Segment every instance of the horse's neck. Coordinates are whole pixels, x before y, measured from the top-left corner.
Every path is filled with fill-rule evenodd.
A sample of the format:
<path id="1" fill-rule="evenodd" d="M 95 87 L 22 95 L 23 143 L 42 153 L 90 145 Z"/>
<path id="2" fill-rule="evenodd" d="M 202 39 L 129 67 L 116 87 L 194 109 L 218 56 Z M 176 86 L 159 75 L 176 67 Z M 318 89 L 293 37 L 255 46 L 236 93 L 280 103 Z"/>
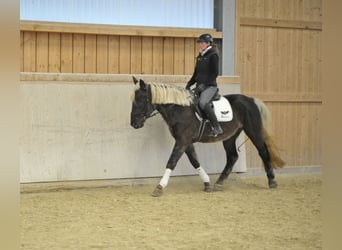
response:
<path id="1" fill-rule="evenodd" d="M 175 105 L 169 104 L 159 104 L 155 106 L 157 107 L 156 108 L 158 112 L 162 115 L 165 120 L 169 120 L 168 119 L 170 115 L 170 112 L 173 110 Z"/>
<path id="2" fill-rule="evenodd" d="M 181 115 L 177 113 L 179 112 L 173 112 L 177 106 L 178 105 L 172 104 L 157 104 L 156 107 L 157 111 L 161 114 L 164 120 L 168 123 L 172 122 L 173 118 L 178 115 Z"/>

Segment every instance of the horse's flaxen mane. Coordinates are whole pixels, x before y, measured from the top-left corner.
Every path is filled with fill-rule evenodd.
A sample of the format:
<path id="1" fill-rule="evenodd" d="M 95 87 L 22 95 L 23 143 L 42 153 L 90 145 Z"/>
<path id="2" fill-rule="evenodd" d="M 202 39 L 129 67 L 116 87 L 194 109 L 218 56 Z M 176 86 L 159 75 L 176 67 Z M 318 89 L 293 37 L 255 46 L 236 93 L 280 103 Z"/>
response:
<path id="1" fill-rule="evenodd" d="M 183 106 L 190 106 L 192 103 L 192 99 L 190 94 L 189 91 L 182 87 L 177 86 L 173 85 L 162 84 L 150 83 L 152 103 L 155 104 L 175 104 Z"/>

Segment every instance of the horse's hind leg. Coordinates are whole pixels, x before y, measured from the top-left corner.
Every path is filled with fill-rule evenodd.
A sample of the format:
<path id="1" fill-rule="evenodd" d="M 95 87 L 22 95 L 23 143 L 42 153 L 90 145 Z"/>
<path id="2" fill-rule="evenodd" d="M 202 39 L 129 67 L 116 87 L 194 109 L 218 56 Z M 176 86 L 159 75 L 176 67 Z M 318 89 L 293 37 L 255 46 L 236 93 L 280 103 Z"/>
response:
<path id="1" fill-rule="evenodd" d="M 201 167 L 196 154 L 193 144 L 192 144 L 187 148 L 186 153 L 186 154 L 193 167 L 196 169 L 204 184 L 204 191 L 209 192 L 211 191 L 210 183 L 210 179 L 208 175 L 202 167 Z"/>
<path id="2" fill-rule="evenodd" d="M 275 188 L 277 187 L 277 183 L 275 180 L 275 176 L 270 161 L 270 155 L 266 144 L 261 130 L 256 128 L 252 129 L 249 127 L 244 129 L 245 132 L 252 142 L 258 151 L 259 156 L 261 157 L 268 180 L 269 189 L 270 188 Z"/>
<path id="3" fill-rule="evenodd" d="M 226 178 L 228 177 L 232 170 L 234 165 L 236 162 L 238 158 L 238 154 L 236 148 L 236 140 L 239 135 L 242 131 L 240 129 L 234 136 L 227 140 L 223 141 L 223 145 L 226 152 L 226 157 L 227 159 L 226 164 L 224 169 L 220 175 L 214 186 L 214 191 L 222 191 L 223 187 L 223 183 Z"/>
<path id="4" fill-rule="evenodd" d="M 277 183 L 275 180 L 275 176 L 270 161 L 270 156 L 266 143 L 263 143 L 263 145 L 259 147 L 257 147 L 259 154 L 262 159 L 267 177 L 268 178 L 268 182 L 269 188 L 277 188 Z"/>

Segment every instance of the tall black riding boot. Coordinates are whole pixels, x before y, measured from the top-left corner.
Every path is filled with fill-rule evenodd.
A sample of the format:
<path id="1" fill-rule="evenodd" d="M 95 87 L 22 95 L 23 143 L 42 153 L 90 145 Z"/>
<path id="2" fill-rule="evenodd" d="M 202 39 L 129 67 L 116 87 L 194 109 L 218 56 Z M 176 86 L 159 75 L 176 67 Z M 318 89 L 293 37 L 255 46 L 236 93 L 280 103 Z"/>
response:
<path id="1" fill-rule="evenodd" d="M 205 107 L 204 110 L 206 114 L 212 125 L 213 129 L 209 134 L 209 136 L 213 136 L 214 137 L 218 136 L 218 135 L 223 133 L 223 131 L 218 121 L 217 120 L 216 116 L 212 107 L 211 108 L 211 104 L 208 103 Z"/>

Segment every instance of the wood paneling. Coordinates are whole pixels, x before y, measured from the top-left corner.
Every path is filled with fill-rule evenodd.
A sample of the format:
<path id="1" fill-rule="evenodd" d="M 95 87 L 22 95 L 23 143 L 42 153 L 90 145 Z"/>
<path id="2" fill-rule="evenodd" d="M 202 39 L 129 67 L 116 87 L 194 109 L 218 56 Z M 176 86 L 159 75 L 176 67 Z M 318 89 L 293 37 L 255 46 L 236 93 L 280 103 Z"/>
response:
<path id="1" fill-rule="evenodd" d="M 21 21 L 21 72 L 82 73 L 87 73 L 150 74 L 192 74 L 197 53 L 196 38 L 202 33 L 211 33 L 215 38 L 222 39 L 222 33 L 212 29 L 163 28 L 153 27 L 138 27 L 128 26 L 72 24 L 41 22 Z"/>
<path id="2" fill-rule="evenodd" d="M 318 30 L 322 30 L 322 26 L 321 22 L 305 21 L 282 20 L 277 19 L 263 18 L 261 18 L 241 17 L 240 20 L 240 25 L 245 26 L 256 26 L 267 27 L 282 28 L 299 29 Z"/>
<path id="3" fill-rule="evenodd" d="M 120 40 L 119 61 L 119 73 L 122 74 L 134 73 L 135 72 L 131 72 L 130 68 L 131 64 L 131 47 L 130 40 L 131 40 L 129 36 L 120 36 Z"/>
<path id="4" fill-rule="evenodd" d="M 61 48 L 60 33 L 49 33 L 49 37 L 48 52 L 49 56 L 48 57 L 48 66 L 49 70 L 47 71 L 55 73 L 56 72 L 60 72 L 61 68 Z"/>
<path id="5" fill-rule="evenodd" d="M 37 41 L 36 61 L 37 71 L 40 72 L 48 72 L 49 70 L 49 33 L 38 33 L 36 37 Z"/>
<path id="6" fill-rule="evenodd" d="M 108 73 L 108 36 L 104 35 L 97 35 L 96 51 L 96 73 Z"/>
<path id="7" fill-rule="evenodd" d="M 174 39 L 169 37 L 165 37 L 163 43 L 164 41 L 163 52 L 163 74 L 174 74 L 174 53 L 175 55 L 174 46 Z"/>
<path id="8" fill-rule="evenodd" d="M 61 24 L 56 24 L 60 28 L 52 28 L 50 22 L 47 26 L 40 23 L 28 26 L 26 22 L 23 26 L 25 31 L 21 31 L 21 41 L 20 45 L 21 55 L 21 72 L 28 72 L 74 73 L 97 73 L 102 74 L 106 73 L 127 74 L 169 74 L 174 75 L 192 74 L 197 53 L 196 38 L 192 32 L 197 30 L 196 37 L 203 31 L 202 29 L 185 29 L 191 32 L 184 37 L 179 37 L 178 29 L 167 28 L 169 36 L 163 37 L 159 34 L 158 36 L 147 36 L 143 34 L 151 28 L 144 28 L 140 33 L 143 35 L 122 35 L 110 34 L 104 34 L 100 32 L 96 33 L 93 29 L 87 30 L 82 25 L 84 33 L 79 32 L 71 33 L 70 25 L 65 26 Z M 214 30 L 209 31 L 217 37 L 221 35 Z M 46 32 L 48 26 L 54 32 Z M 95 27 L 102 27 L 98 25 Z"/>
<path id="9" fill-rule="evenodd" d="M 39 32 L 73 33 L 74 34 L 86 34 L 109 35 L 141 36 L 166 37 L 197 38 L 201 34 L 206 33 L 210 33 L 213 37 L 218 39 L 222 38 L 222 33 L 215 30 L 216 29 L 196 28 L 163 27 L 140 26 L 120 25 L 89 24 L 79 23 L 72 23 L 50 22 L 32 21 L 28 21 L 20 20 L 20 30 L 24 31 Z"/>
<path id="10" fill-rule="evenodd" d="M 23 66 L 23 71 L 30 72 L 36 72 L 36 52 L 37 54 L 36 48 L 37 34 L 34 32 L 24 32 L 22 33 L 23 37 L 23 45 L 22 43 L 23 49 L 23 59 L 24 57 Z"/>
<path id="11" fill-rule="evenodd" d="M 153 72 L 153 38 L 151 37 L 142 37 L 142 42 L 141 49 L 142 51 L 141 55 L 142 59 L 141 64 L 141 73 L 144 74 L 152 74 Z"/>
<path id="12" fill-rule="evenodd" d="M 152 57 L 153 57 L 152 65 L 153 69 L 153 74 L 163 74 L 163 68 L 164 56 L 165 56 L 163 52 L 163 38 L 157 37 L 155 37 L 154 36 L 152 45 L 153 49 L 152 53 L 153 53 Z"/>
<path id="13" fill-rule="evenodd" d="M 322 158 L 319 121 L 322 104 L 321 51 L 321 0 L 293 0 L 289 1 L 269 0 L 237 0 L 237 19 L 239 24 L 237 38 L 236 75 L 241 76 L 241 89 L 243 93 L 264 100 L 270 109 L 272 116 L 273 135 L 281 153 L 288 166 L 299 166 L 322 165 Z M 253 145 L 248 141 L 246 150 L 248 167 L 261 167 L 262 163 Z"/>
<path id="14" fill-rule="evenodd" d="M 134 72 L 138 74 L 141 74 L 142 70 L 142 63 L 143 65 L 142 56 L 142 41 L 141 37 L 132 37 L 131 40 L 131 68 L 130 66 L 131 72 Z"/>
<path id="15" fill-rule="evenodd" d="M 85 35 L 81 34 L 74 34 L 73 37 L 73 73 L 85 73 Z"/>
<path id="16" fill-rule="evenodd" d="M 61 72 L 70 73 L 72 73 L 73 69 L 73 38 L 72 34 L 64 33 L 62 33 L 61 36 Z"/>
<path id="17" fill-rule="evenodd" d="M 117 74 L 119 71 L 119 52 L 120 46 L 119 48 L 120 42 L 119 36 L 115 36 L 111 35 L 110 37 L 109 35 L 109 39 L 108 44 L 109 42 L 108 49 L 108 73 L 115 74 Z"/>
<path id="18" fill-rule="evenodd" d="M 97 71 L 97 39 L 96 35 L 92 34 L 86 34 L 85 37 L 85 52 L 84 50 L 85 55 L 84 60 L 85 72 L 88 73 L 96 73 Z"/>
<path id="19" fill-rule="evenodd" d="M 23 72 L 24 70 L 24 32 L 22 31 L 20 31 L 20 42 L 19 55 L 20 59 L 19 57 L 20 63 L 19 61 L 20 65 L 20 71 Z"/>

